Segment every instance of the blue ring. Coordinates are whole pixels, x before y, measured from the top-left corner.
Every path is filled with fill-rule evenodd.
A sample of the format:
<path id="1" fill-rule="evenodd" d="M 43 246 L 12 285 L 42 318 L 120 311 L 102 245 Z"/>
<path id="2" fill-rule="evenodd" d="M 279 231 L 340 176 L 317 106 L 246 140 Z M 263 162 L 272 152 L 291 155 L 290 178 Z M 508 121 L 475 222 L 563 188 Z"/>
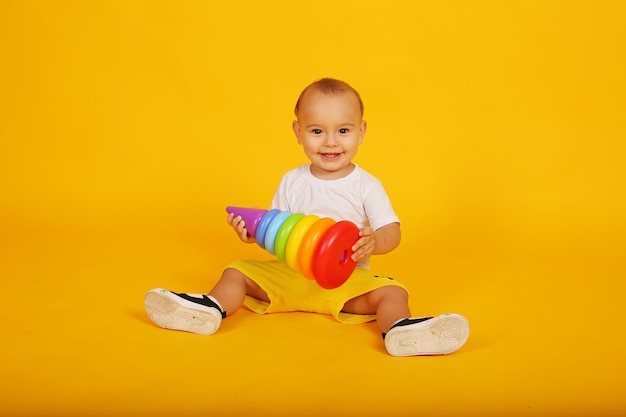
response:
<path id="1" fill-rule="evenodd" d="M 280 210 L 276 209 L 272 209 L 267 212 L 262 218 L 257 226 L 256 235 L 256 239 L 257 243 L 260 247 L 265 248 L 265 236 L 267 228 L 274 217 L 280 213 Z"/>
<path id="2" fill-rule="evenodd" d="M 282 211 L 272 220 L 268 227 L 265 235 L 265 239 L 264 244 L 265 244 L 265 248 L 270 254 L 275 255 L 275 244 L 277 235 L 280 228 L 286 219 L 292 215 L 293 213 L 289 211 Z"/>

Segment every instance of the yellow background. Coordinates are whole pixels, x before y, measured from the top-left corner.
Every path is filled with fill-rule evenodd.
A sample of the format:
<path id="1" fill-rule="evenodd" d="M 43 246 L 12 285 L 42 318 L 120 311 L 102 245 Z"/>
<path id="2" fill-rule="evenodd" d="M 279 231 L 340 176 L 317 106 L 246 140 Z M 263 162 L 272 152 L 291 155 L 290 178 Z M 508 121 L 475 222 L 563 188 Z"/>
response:
<path id="1" fill-rule="evenodd" d="M 0 316 L 0 414 L 15 416 L 110 416 L 230 415 L 287 416 L 474 415 L 609 416 L 625 414 L 625 227 L 625 7 L 622 1 L 407 1 L 223 2 L 201 1 L 4 1 L 0 2 L 0 274 L 3 286 Z M 411 305 L 416 315 L 454 311 L 468 316 L 473 330 L 467 345 L 455 355 L 432 358 L 394 358 L 386 354 L 375 325 L 340 325 L 328 317 L 301 313 L 258 316 L 244 310 L 235 313 L 212 338 L 162 330 L 150 323 L 143 310 L 143 294 L 154 286 L 189 292 L 208 291 L 228 261 L 241 257 L 271 258 L 258 247 L 241 244 L 224 222 L 226 205 L 267 207 L 282 173 L 306 160 L 291 131 L 292 109 L 300 89 L 323 75 L 345 79 L 362 93 L 370 129 L 355 161 L 382 180 L 403 223 L 402 247 L 373 261 L 374 269 L 402 280 L 412 291 Z"/>

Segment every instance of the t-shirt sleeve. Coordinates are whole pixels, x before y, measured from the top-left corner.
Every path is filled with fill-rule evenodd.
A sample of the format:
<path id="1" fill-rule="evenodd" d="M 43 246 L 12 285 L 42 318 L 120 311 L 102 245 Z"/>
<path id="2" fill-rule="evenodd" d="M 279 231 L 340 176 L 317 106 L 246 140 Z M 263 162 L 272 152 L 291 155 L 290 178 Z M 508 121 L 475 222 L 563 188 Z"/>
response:
<path id="1" fill-rule="evenodd" d="M 377 230 L 382 227 L 392 223 L 401 223 L 393 208 L 389 197 L 380 181 L 377 180 L 371 183 L 365 196 L 364 207 L 371 226 L 373 230 Z"/>

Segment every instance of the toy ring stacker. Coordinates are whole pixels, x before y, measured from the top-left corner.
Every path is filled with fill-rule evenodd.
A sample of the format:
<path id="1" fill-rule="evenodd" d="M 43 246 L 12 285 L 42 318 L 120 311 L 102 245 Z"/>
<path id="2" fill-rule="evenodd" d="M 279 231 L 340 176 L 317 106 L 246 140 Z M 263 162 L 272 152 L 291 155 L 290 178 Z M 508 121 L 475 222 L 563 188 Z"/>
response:
<path id="1" fill-rule="evenodd" d="M 268 210 L 228 206 L 225 211 L 242 217 L 249 235 L 256 239 L 258 245 L 288 264 L 291 268 L 300 272 L 307 278 L 314 279 L 322 288 L 331 289 L 339 287 L 350 277 L 356 267 L 356 262 L 352 260 L 352 247 L 360 237 L 358 227 L 352 222 L 345 220 L 337 222 L 330 218 L 321 218 L 317 216 L 274 209 Z"/>

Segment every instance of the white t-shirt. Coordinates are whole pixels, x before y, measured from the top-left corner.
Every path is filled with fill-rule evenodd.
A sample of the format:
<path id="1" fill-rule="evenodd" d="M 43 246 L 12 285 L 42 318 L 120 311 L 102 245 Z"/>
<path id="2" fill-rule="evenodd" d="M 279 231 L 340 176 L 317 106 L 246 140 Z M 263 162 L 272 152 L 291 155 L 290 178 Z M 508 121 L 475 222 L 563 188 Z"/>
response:
<path id="1" fill-rule="evenodd" d="M 393 209 L 390 200 L 381 183 L 378 179 L 356 165 L 354 170 L 348 176 L 334 180 L 323 180 L 311 175 L 309 163 L 298 167 L 288 172 L 283 176 L 272 201 L 271 208 L 296 213 L 312 214 L 322 217 L 330 217 L 336 221 L 345 220 L 353 221 L 360 229 L 370 225 L 375 230 L 394 222 L 399 223 L 399 219 Z M 369 259 L 360 263 L 358 267 L 368 267 Z"/>

